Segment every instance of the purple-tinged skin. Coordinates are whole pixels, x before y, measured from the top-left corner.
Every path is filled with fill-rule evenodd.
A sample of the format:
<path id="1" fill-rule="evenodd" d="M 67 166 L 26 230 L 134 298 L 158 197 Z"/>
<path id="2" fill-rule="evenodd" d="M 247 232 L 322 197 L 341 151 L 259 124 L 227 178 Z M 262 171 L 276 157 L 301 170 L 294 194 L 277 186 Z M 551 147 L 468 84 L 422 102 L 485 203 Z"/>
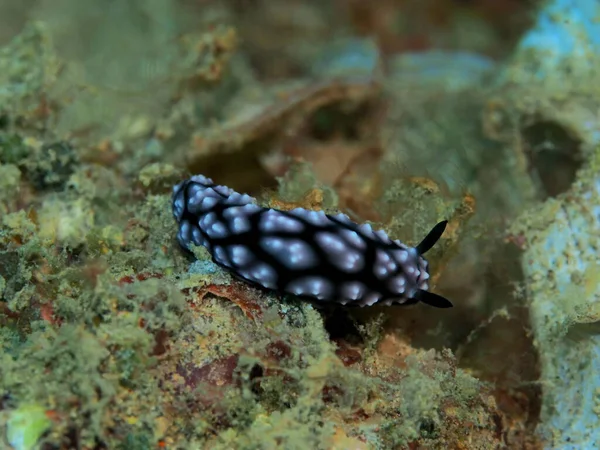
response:
<path id="1" fill-rule="evenodd" d="M 445 308 L 453 306 L 449 300 L 428 291 L 428 262 L 421 256 L 434 245 L 444 232 L 447 221 L 438 223 L 417 247 L 408 247 L 397 240 L 391 240 L 383 230 L 373 231 L 369 224 L 357 225 L 345 214 L 329 215 L 323 212 L 298 208 L 288 211 L 260 207 L 251 196 L 238 193 L 227 187 L 215 185 L 212 180 L 200 174 L 180 183 L 173 188 L 173 214 L 179 225 L 177 239 L 184 249 L 189 250 L 189 244 L 206 247 L 215 262 L 250 284 L 316 301 L 333 302 L 351 306 L 411 304 L 421 301 L 434 307 Z"/>

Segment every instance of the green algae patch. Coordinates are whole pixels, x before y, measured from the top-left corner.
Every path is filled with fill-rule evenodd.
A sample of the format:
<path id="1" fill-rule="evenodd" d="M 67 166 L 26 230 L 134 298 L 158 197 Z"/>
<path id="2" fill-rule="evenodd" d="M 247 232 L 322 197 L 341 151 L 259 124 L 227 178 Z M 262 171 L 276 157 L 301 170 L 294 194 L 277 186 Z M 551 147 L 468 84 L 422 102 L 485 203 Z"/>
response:
<path id="1" fill-rule="evenodd" d="M 15 450 L 33 450 L 40 439 L 48 430 L 51 426 L 51 422 L 47 415 L 46 409 L 40 406 L 34 405 L 22 405 L 17 409 L 9 412 L 6 421 L 6 439 L 9 445 Z"/>
<path id="2" fill-rule="evenodd" d="M 0 163 L 0 214 L 4 215 L 8 210 L 8 206 L 12 204 L 20 188 L 19 184 L 21 177 L 21 173 L 17 166 L 10 164 L 4 164 Z"/>

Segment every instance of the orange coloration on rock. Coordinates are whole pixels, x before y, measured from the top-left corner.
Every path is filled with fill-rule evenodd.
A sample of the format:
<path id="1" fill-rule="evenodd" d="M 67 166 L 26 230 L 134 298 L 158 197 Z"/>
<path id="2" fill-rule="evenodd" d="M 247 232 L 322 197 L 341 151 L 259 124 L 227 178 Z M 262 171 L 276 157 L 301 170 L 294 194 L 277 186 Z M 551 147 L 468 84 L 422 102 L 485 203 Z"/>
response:
<path id="1" fill-rule="evenodd" d="M 262 316 L 262 310 L 253 292 L 247 287 L 240 284 L 237 283 L 229 285 L 221 285 L 211 284 L 201 288 L 197 295 L 201 301 L 208 293 L 220 297 L 225 298 L 232 302 L 241 308 L 244 313 L 249 319 L 254 320 Z"/>

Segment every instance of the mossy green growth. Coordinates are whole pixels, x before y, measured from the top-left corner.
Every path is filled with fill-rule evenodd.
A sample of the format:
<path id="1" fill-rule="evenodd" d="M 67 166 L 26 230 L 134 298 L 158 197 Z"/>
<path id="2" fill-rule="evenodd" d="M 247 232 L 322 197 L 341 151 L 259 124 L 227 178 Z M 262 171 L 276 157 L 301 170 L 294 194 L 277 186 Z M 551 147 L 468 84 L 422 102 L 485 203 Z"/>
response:
<path id="1" fill-rule="evenodd" d="M 34 404 L 23 405 L 9 413 L 6 426 L 6 437 L 8 442 L 14 450 L 27 450 L 34 449 L 41 436 L 51 427 L 51 420 L 47 417 L 45 408 Z"/>
<path id="2" fill-rule="evenodd" d="M 21 165 L 31 152 L 31 148 L 26 145 L 22 137 L 16 134 L 0 133 L 0 163 L 6 164 Z"/>
<path id="3" fill-rule="evenodd" d="M 398 178 L 393 181 L 385 192 L 378 206 L 384 217 L 391 217 L 391 221 L 388 227 L 392 235 L 400 237 L 404 240 L 418 242 L 431 229 L 432 225 L 445 218 L 451 217 L 459 201 L 448 202 L 434 183 L 419 182 Z"/>
<path id="4" fill-rule="evenodd" d="M 10 43 L 0 49 L 0 104 L 8 105 L 21 112 L 39 105 L 37 94 L 54 79 L 58 67 L 53 49 L 45 27 L 40 22 L 28 24 L 21 33 L 14 37 Z"/>
<path id="5" fill-rule="evenodd" d="M 8 212 L 6 205 L 13 201 L 19 190 L 19 184 L 21 176 L 21 173 L 17 166 L 10 164 L 4 164 L 0 163 L 0 213 L 5 214 Z"/>
<path id="6" fill-rule="evenodd" d="M 152 443 L 150 437 L 146 435 L 142 434 L 137 434 L 129 433 L 118 448 L 120 450 L 144 450 L 152 448 Z"/>
<path id="7" fill-rule="evenodd" d="M 311 164 L 306 162 L 302 162 L 292 165 L 287 173 L 283 177 L 277 178 L 279 184 L 278 195 L 282 200 L 291 202 L 300 200 L 306 194 L 316 187 L 322 190 L 323 194 L 323 208 L 333 209 L 337 208 L 338 202 L 338 197 L 335 191 L 331 187 L 326 186 L 319 182 Z"/>

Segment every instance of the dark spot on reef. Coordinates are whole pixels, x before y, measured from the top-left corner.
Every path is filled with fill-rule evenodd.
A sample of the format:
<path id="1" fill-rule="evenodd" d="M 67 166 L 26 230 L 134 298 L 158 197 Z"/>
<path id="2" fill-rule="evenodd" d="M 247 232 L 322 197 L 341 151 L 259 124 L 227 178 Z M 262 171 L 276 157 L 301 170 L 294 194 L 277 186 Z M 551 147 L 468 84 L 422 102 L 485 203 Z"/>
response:
<path id="1" fill-rule="evenodd" d="M 537 182 L 544 198 L 554 197 L 568 190 L 573 182 L 577 173 L 583 162 L 583 157 L 581 153 L 581 141 L 573 136 L 559 124 L 551 121 L 539 121 L 522 129 L 523 148 L 528 160 L 528 170 Z"/>
<path id="2" fill-rule="evenodd" d="M 65 186 L 69 178 L 73 173 L 79 163 L 78 157 L 74 149 L 69 143 L 60 141 L 42 146 L 40 150 L 34 153 L 36 157 L 27 162 L 25 169 L 28 179 L 37 190 L 59 189 Z"/>
<path id="3" fill-rule="evenodd" d="M 435 422 L 429 418 L 423 418 L 419 425 L 419 431 L 421 436 L 426 439 L 430 439 L 435 438 L 437 434 Z"/>
<path id="4" fill-rule="evenodd" d="M 261 380 L 264 375 L 264 370 L 262 366 L 256 363 L 250 370 L 248 377 L 251 384 L 251 391 L 257 396 L 261 395 L 263 391 L 260 385 Z"/>
<path id="5" fill-rule="evenodd" d="M 7 129 L 10 124 L 10 119 L 8 115 L 8 114 L 0 112 L 0 130 Z"/>
<path id="6" fill-rule="evenodd" d="M 359 140 L 361 133 L 361 125 L 366 121 L 369 114 L 373 112 L 369 105 L 364 105 L 351 111 L 346 111 L 343 104 L 338 103 L 322 107 L 313 114 L 308 124 L 309 133 L 317 140 L 322 141 L 328 141 L 340 136 L 349 141 Z"/>
<path id="7" fill-rule="evenodd" d="M 324 327 L 328 333 L 331 340 L 344 339 L 350 344 L 358 345 L 364 341 L 357 327 L 356 321 L 346 309 L 332 306 L 332 308 L 323 310 Z"/>

